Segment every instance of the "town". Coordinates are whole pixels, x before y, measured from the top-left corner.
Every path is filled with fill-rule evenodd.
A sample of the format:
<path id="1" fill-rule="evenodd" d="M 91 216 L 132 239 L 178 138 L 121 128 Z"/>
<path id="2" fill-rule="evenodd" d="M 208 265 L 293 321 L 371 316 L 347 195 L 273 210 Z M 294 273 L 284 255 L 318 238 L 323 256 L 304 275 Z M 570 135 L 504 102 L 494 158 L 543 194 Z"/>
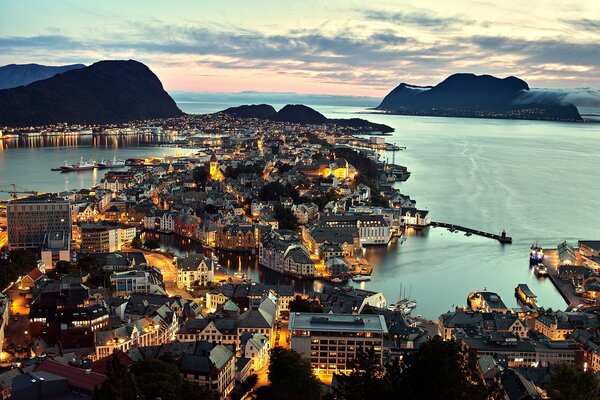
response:
<path id="1" fill-rule="evenodd" d="M 194 151 L 187 155 L 129 159 L 106 173 L 98 187 L 57 193 L 22 193 L 15 187 L 2 215 L 2 290 L 1 361 L 6 369 L 0 375 L 3 398 L 25 399 L 33 393 L 74 393 L 89 399 L 113 379 L 116 370 L 139 372 L 145 362 L 168 359 L 176 366 L 180 379 L 205 390 L 207 398 L 240 399 L 273 382 L 271 360 L 290 350 L 302 355 L 327 392 L 344 384 L 343 374 L 349 374 L 365 349 L 380 367 L 397 363 L 438 340 L 460 343 L 460 348 L 476 355 L 476 380 L 485 388 L 497 387 L 509 398 L 542 398 L 554 364 L 566 363 L 587 371 L 600 371 L 600 274 L 600 241 L 581 241 L 576 245 L 558 244 L 556 249 L 532 249 L 531 266 L 543 280 L 547 274 L 567 301 L 567 311 L 545 309 L 526 285 L 518 285 L 514 291 L 522 306 L 509 309 L 498 294 L 486 289 L 467 294 L 468 307 L 455 307 L 433 322 L 411 314 L 417 304 L 408 297 L 395 302 L 381 293 L 353 287 L 345 283 L 368 281 L 373 267 L 363 255 L 364 248 L 405 240 L 406 229 L 427 229 L 432 223 L 429 213 L 391 183 L 410 179 L 407 167 L 380 158 L 378 150 L 401 150 L 381 137 L 360 138 L 361 130 L 329 124 L 309 125 L 240 118 L 217 113 L 110 126 L 56 126 L 7 132 L 3 135 L 63 137 L 82 135 L 165 135 L 178 138 L 159 143 Z M 323 281 L 322 291 L 300 292 L 295 285 L 257 283 L 241 272 L 230 274 L 217 254 L 254 255 L 260 267 L 297 281 Z M 199 251 L 177 256 L 158 239 L 166 234 L 198 244 Z"/>

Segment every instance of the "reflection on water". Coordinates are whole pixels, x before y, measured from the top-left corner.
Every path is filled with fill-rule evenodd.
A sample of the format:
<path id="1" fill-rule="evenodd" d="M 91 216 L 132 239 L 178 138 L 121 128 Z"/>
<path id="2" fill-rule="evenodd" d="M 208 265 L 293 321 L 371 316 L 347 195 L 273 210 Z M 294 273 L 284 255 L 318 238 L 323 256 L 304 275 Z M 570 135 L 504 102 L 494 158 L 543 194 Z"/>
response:
<path id="1" fill-rule="evenodd" d="M 152 134 L 139 134 L 137 135 L 70 135 L 42 136 L 10 138 L 0 140 L 0 148 L 4 149 L 23 148 L 65 147 L 74 147 L 87 146 L 97 148 L 137 147 L 150 145 L 179 138 L 180 136 L 169 134 L 156 135 Z"/>

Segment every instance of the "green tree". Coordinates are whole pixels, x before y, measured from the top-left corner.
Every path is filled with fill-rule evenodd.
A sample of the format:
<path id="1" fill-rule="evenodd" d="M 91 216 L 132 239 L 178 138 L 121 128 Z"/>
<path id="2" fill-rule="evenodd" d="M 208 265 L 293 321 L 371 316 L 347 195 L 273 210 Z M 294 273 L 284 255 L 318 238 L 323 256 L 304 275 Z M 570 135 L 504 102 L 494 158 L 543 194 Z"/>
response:
<path id="1" fill-rule="evenodd" d="M 124 364 L 123 366 L 115 351 L 110 357 L 106 371 L 107 380 L 103 383 L 101 387 L 94 392 L 94 400 L 132 400 L 141 398 L 141 393 L 133 376 Z"/>
<path id="2" fill-rule="evenodd" d="M 357 351 L 357 356 L 350 364 L 352 372 L 339 375 L 339 384 L 335 392 L 336 397 L 345 400 L 358 400 L 370 398 L 377 399 L 382 399 L 395 398 L 394 394 L 391 390 L 392 386 L 389 380 L 386 380 L 386 372 L 381 363 L 379 356 L 375 353 L 373 348 L 362 350 Z"/>
<path id="3" fill-rule="evenodd" d="M 61 260 L 56 263 L 55 269 L 58 273 L 63 274 L 67 274 L 71 273 L 74 269 L 73 265 L 68 261 Z"/>
<path id="4" fill-rule="evenodd" d="M 294 300 L 290 302 L 289 307 L 290 312 L 302 312 L 319 313 L 323 313 L 323 308 L 321 304 L 318 300 L 314 299 L 307 299 L 300 297 L 302 296 L 297 295 Z"/>
<path id="5" fill-rule="evenodd" d="M 140 249 L 144 246 L 143 245 L 140 235 L 136 235 L 134 239 L 133 239 L 131 243 L 131 247 L 136 249 Z"/>
<path id="6" fill-rule="evenodd" d="M 209 168 L 205 166 L 200 166 L 202 167 L 196 167 L 193 171 L 193 178 L 198 187 L 202 190 L 204 190 L 206 186 L 207 181 L 210 179 L 210 173 Z"/>
<path id="7" fill-rule="evenodd" d="M 274 394 L 284 395 L 285 393 L 286 397 L 279 397 L 283 399 L 287 398 L 292 399 L 307 399 L 305 400 L 319 399 L 321 394 L 320 383 L 313 373 L 311 367 L 310 362 L 297 352 L 280 347 L 276 347 L 271 350 L 271 354 L 268 375 L 271 384 L 269 389 L 257 390 L 257 398 L 261 400 L 278 397 L 268 397 Z"/>
<path id="8" fill-rule="evenodd" d="M 151 250 L 156 250 L 156 249 L 160 248 L 160 244 L 157 239 L 152 238 L 148 238 L 144 243 L 144 247 Z"/>
<path id="9" fill-rule="evenodd" d="M 274 208 L 274 213 L 273 217 L 279 222 L 279 228 L 284 229 L 295 230 L 298 226 L 297 221 L 295 216 L 290 209 L 286 208 L 282 204 L 277 204 Z"/>
<path id="10" fill-rule="evenodd" d="M 463 399 L 484 400 L 488 398 L 487 387 L 478 379 L 477 372 L 476 357 L 464 351 L 457 341 L 444 341 L 437 336 L 421 346 L 417 352 L 407 354 L 402 361 L 401 365 L 402 369 L 401 380 L 402 387 L 407 399 L 423 399 L 438 400 Z"/>
<path id="11" fill-rule="evenodd" d="M 561 363 L 552 366 L 550 373 L 550 377 L 546 389 L 548 394 L 552 400 L 579 400 L 596 399 L 600 398 L 600 379 L 597 374 L 592 371 L 582 371 L 569 364 Z"/>

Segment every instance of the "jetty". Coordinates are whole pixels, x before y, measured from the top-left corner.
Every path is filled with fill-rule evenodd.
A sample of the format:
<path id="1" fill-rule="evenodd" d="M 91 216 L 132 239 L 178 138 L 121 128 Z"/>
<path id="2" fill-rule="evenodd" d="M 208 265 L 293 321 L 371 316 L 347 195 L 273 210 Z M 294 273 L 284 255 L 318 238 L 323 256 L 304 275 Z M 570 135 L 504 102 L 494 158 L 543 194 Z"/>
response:
<path id="1" fill-rule="evenodd" d="M 483 231 L 449 223 L 441 222 L 430 221 L 430 226 L 435 227 L 440 227 L 447 228 L 451 231 L 460 231 L 471 234 L 489 238 L 497 240 L 503 244 L 512 244 L 512 237 L 506 235 L 506 232 L 503 230 L 501 234 L 495 234 Z"/>

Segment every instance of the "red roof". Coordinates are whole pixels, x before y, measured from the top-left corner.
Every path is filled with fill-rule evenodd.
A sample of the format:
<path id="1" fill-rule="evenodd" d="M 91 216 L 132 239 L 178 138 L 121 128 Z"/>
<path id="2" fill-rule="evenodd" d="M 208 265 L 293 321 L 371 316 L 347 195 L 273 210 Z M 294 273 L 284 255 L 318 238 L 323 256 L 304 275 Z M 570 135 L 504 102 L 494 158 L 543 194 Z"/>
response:
<path id="1" fill-rule="evenodd" d="M 107 378 L 105 375 L 91 371 L 86 373 L 86 370 L 65 364 L 49 359 L 47 359 L 40 364 L 35 371 L 41 371 L 50 373 L 67 379 L 70 386 L 81 389 L 88 392 L 93 392 L 95 387 L 100 387 Z"/>
<path id="2" fill-rule="evenodd" d="M 38 280 L 43 274 L 37 266 L 36 268 L 35 268 L 27 274 L 34 282 Z"/>
<path id="3" fill-rule="evenodd" d="M 122 364 L 126 367 L 128 367 L 135 363 L 128 355 L 121 351 L 116 350 L 111 356 L 105 357 L 94 362 L 93 363 L 91 369 L 94 372 L 101 374 L 105 374 L 107 369 L 108 364 L 112 357 L 116 354 L 121 364 Z"/>

